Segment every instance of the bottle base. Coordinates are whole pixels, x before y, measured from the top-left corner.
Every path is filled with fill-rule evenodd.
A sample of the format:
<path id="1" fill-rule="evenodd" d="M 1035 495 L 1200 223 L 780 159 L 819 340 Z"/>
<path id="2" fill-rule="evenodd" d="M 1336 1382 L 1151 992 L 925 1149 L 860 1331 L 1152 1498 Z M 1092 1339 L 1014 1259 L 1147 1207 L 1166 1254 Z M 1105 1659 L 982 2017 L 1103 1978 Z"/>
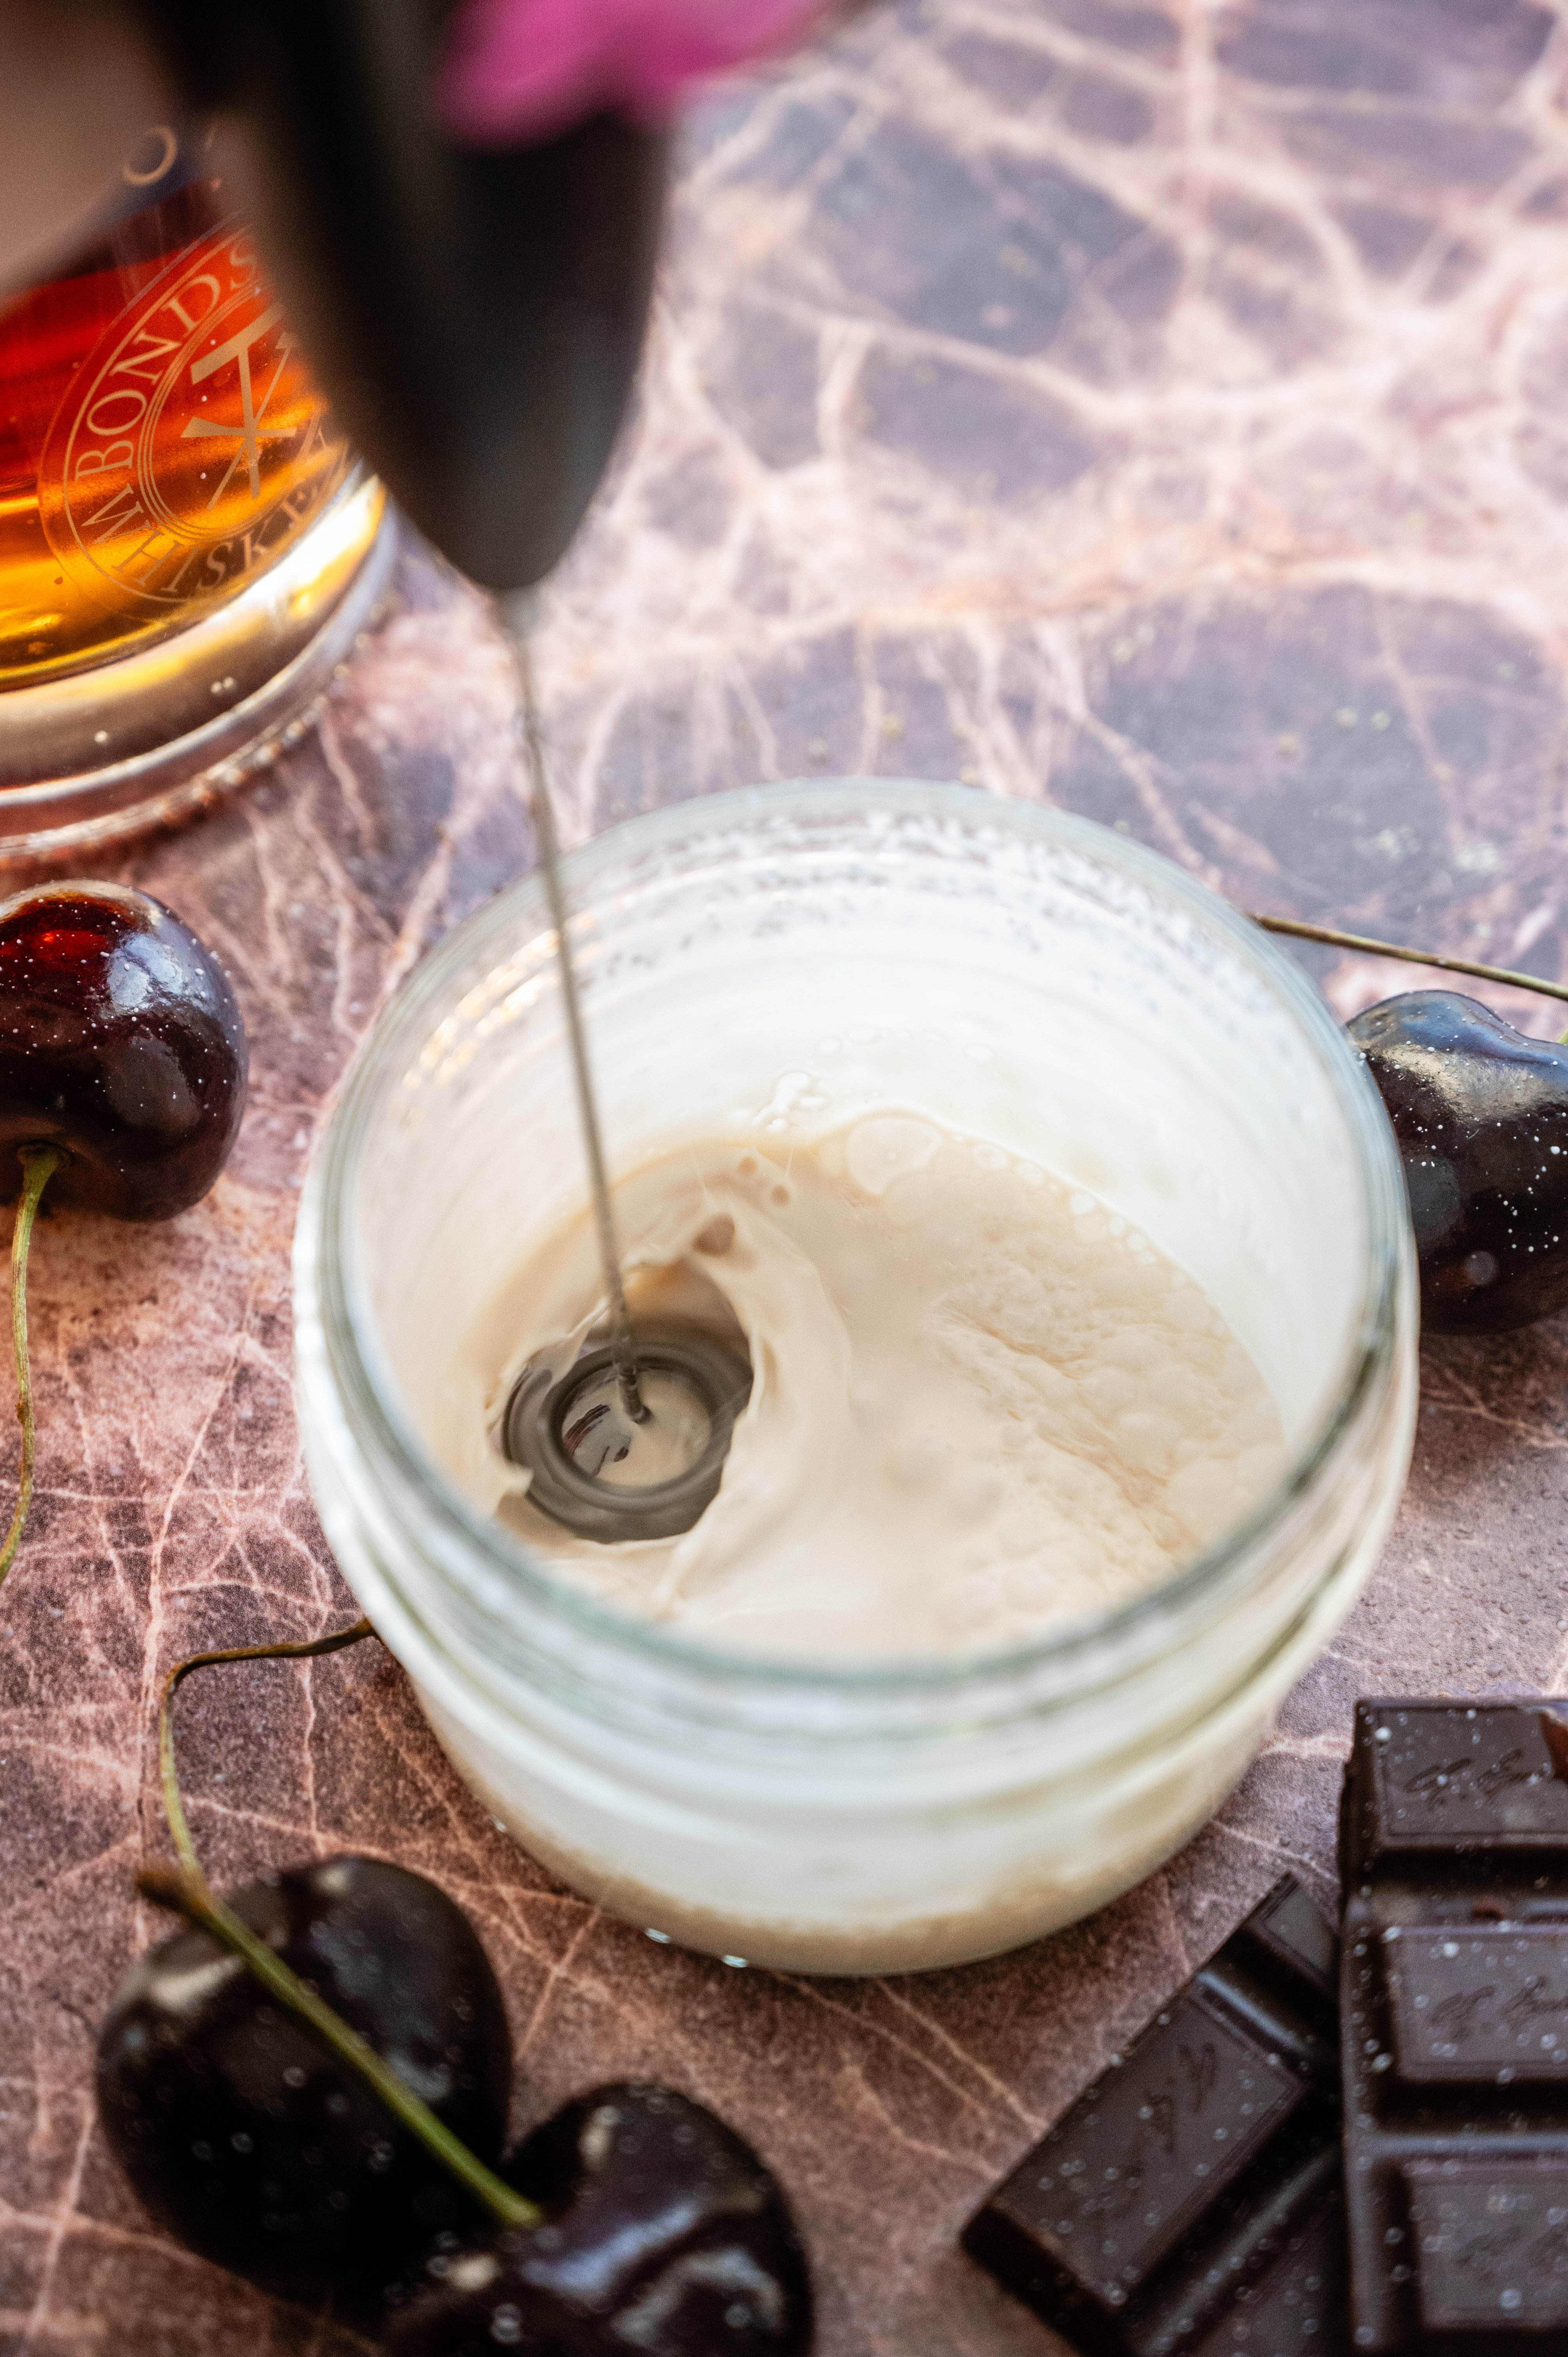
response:
<path id="1" fill-rule="evenodd" d="M 396 551 L 397 527 L 380 482 L 367 475 L 344 486 L 314 525 L 252 588 L 170 637 L 64 679 L 0 694 L 0 870 L 85 849 L 96 850 L 145 830 L 186 822 L 262 772 L 312 726 L 333 682 L 385 598 Z"/>

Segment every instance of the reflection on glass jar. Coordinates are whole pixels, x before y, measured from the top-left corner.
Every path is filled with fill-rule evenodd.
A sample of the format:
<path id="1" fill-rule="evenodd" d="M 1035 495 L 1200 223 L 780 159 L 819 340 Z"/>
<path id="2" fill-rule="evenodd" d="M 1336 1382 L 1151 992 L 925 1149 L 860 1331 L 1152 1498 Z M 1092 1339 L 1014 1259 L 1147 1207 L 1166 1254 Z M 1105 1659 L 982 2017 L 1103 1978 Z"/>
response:
<path id="1" fill-rule="evenodd" d="M 306 705 L 327 674 L 319 662 L 284 680 L 350 585 L 377 533 L 383 502 L 354 463 L 260 268 L 253 242 L 209 168 L 204 135 L 155 125 L 122 170 L 127 210 L 70 269 L 12 298 L 0 316 L 0 783 L 26 799 L 0 805 L 0 839 L 118 831 L 158 799 L 224 767 L 242 774 L 257 744 Z M 333 661 L 352 640 L 333 631 Z M 364 621 L 364 595 L 346 620 Z M 313 560 L 302 551 L 323 525 Z"/>

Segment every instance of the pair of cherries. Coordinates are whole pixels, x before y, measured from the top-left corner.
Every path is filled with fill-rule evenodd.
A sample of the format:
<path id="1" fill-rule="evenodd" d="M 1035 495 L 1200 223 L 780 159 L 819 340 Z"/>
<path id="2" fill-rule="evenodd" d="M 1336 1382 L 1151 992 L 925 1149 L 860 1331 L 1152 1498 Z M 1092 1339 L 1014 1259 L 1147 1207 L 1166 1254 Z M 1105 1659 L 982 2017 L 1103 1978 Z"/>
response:
<path id="1" fill-rule="evenodd" d="M 274 1873 L 227 1902 L 394 2070 L 470 2154 L 536 2208 L 533 2223 L 498 2226 L 362 2080 L 202 1931 L 182 1932 L 137 1960 L 122 1982 L 100 2037 L 98 2105 L 111 2144 L 147 2210 L 190 2248 L 285 2298 L 317 2301 L 329 2295 L 350 2320 L 385 2332 L 395 2357 L 489 2357 L 511 2348 L 533 2357 L 802 2357 L 811 2340 L 811 2282 L 785 2196 L 749 2145 L 702 2105 L 664 2085 L 633 2081 L 602 2086 L 566 2104 L 502 2159 L 512 2061 L 501 1992 L 467 1916 L 427 1879 L 387 1863 L 349 1856 Z"/>

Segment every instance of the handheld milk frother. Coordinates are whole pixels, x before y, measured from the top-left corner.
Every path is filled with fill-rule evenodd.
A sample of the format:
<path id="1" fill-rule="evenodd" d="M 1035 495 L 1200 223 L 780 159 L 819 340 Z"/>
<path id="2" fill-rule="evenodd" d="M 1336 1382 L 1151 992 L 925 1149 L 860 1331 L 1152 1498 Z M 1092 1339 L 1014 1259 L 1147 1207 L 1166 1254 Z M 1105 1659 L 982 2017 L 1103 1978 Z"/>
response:
<path id="1" fill-rule="evenodd" d="M 404 511 L 448 560 L 486 590 L 513 652 L 540 864 L 551 908 L 607 1296 L 607 1335 L 526 1369 L 503 1420 L 507 1452 L 531 1471 L 532 1501 L 562 1523 L 599 1539 L 667 1536 L 692 1526 L 713 1496 L 751 1372 L 734 1352 L 696 1329 L 639 1331 L 628 1309 L 577 995 L 553 817 L 527 651 L 528 591 L 556 564 L 577 529 L 607 462 L 634 379 L 650 296 L 668 167 L 664 135 L 605 113 L 527 145 L 480 148 L 456 138 L 437 122 L 431 93 L 451 0 L 278 0 L 263 12 L 213 9 L 207 0 L 136 0 L 137 10 L 191 103 L 216 117 L 223 168 L 258 236 L 269 272 L 342 423 Z"/>
<path id="2" fill-rule="evenodd" d="M 497 602 L 514 652 L 541 867 L 556 935 L 559 972 L 607 1303 L 606 1342 L 595 1329 L 584 1342 L 536 1354 L 513 1388 L 501 1429 L 507 1455 L 532 1472 L 529 1498 L 542 1511 L 585 1536 L 606 1541 L 667 1538 L 692 1527 L 717 1491 L 736 1418 L 750 1395 L 751 1370 L 743 1354 L 706 1330 L 671 1322 L 634 1328 L 628 1303 L 577 988 L 544 747 L 528 642 L 530 592 Z"/>

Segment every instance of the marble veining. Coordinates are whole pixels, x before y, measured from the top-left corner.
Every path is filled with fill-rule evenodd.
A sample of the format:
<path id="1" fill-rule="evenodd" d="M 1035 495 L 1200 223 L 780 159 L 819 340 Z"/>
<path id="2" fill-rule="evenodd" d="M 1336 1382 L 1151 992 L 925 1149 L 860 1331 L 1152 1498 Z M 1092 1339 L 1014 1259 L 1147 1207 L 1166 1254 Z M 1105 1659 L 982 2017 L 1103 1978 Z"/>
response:
<path id="1" fill-rule="evenodd" d="M 1144 838 L 1235 899 L 1558 974 L 1568 888 L 1563 743 L 1568 640 L 1568 26 L 1535 0 L 944 0 L 864 14 L 817 53 L 712 100 L 692 124 L 639 407 L 589 528 L 549 597 L 539 651 L 570 834 L 724 785 L 816 772 L 942 776 L 1075 809 Z M 149 1706 L 167 1662 L 200 1645 L 314 1632 L 349 1612 L 301 1480 L 289 1391 L 288 1242 L 304 1160 L 352 1045 L 427 943 L 531 858 L 499 660 L 469 593 L 410 548 L 395 611 L 357 659 L 323 726 L 257 792 L 117 864 L 200 928 L 231 964 L 252 1030 L 253 1100 L 232 1169 L 208 1202 L 167 1229 L 127 1231 L 71 1212 L 41 1222 L 32 1301 L 42 1433 L 35 1523 L 0 1613 L 0 2328 L 3 2357 L 196 2357 L 241 2341 L 261 2357 L 346 2357 L 361 2345 L 332 2319 L 266 2303 L 152 2231 L 95 2133 L 89 2080 L 95 2026 L 124 1962 L 160 1929 L 131 1889 L 135 1859 L 160 1844 Z M 756 2139 L 793 2191 L 817 2258 L 823 2357 L 1026 2357 L 1050 2341 L 957 2255 L 955 2231 L 983 2190 L 1287 1864 L 1330 1898 L 1334 1797 L 1357 1693 L 1568 1685 L 1561 1534 L 1568 1473 L 1568 1354 L 1562 1320 L 1509 1339 L 1428 1345 L 1416 1473 L 1382 1571 L 1222 1816 L 1163 1874 L 1084 1926 L 1015 1958 L 915 1982 L 805 1984 L 660 1950 L 555 1887 L 488 1823 L 442 1761 L 393 1663 L 371 1646 L 310 1667 L 231 1669 L 187 1690 L 181 1742 L 196 1835 L 219 1881 L 309 1853 L 360 1846 L 431 1871 L 475 1913 L 507 1990 L 517 2041 L 520 2125 L 599 2077 L 657 2071 L 715 2104 Z M 1408 971 L 1306 953 L 1343 1014 L 1411 980 Z M 1544 1001 L 1483 993 L 1532 1030 L 1560 1028 Z"/>

